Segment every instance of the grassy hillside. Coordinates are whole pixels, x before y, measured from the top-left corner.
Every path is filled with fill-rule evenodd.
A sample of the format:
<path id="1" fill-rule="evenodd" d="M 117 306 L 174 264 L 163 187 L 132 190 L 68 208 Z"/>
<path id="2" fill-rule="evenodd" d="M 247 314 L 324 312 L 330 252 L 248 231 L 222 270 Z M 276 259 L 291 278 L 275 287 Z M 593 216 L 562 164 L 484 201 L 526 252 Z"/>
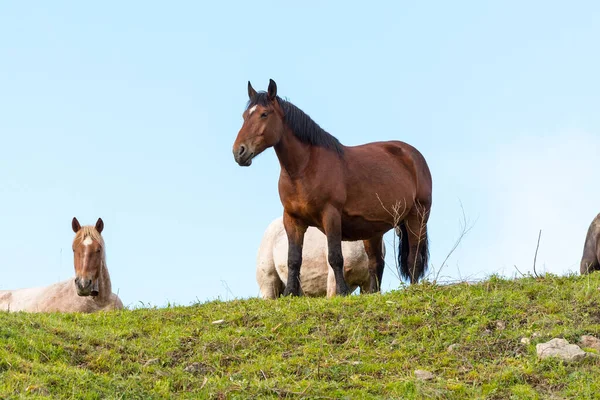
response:
<path id="1" fill-rule="evenodd" d="M 564 364 L 555 360 L 537 360 L 534 344 L 560 336 L 574 343 L 583 334 L 600 335 L 600 273 L 585 277 L 551 277 L 511 281 L 494 278 L 476 285 L 435 286 L 427 283 L 383 295 L 356 296 L 331 299 L 286 298 L 275 301 L 249 300 L 204 303 L 196 306 L 161 309 L 145 309 L 88 315 L 45 315 L 0 313 L 0 398 L 6 398 L 210 398 L 498 398 L 593 398 L 600 395 L 600 361 L 592 357 L 577 364 Z M 433 380 L 423 381 L 414 378 L 415 369 L 427 370 L 437 375 Z M 531 337 L 531 344 L 521 344 L 521 337 Z M 451 352 L 447 346 L 458 344 Z"/>

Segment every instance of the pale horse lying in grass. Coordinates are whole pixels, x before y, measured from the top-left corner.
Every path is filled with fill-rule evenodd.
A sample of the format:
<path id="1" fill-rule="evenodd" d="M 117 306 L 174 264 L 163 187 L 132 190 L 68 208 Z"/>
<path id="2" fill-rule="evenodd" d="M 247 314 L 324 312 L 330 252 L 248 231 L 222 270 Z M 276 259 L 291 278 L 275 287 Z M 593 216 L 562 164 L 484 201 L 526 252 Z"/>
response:
<path id="1" fill-rule="evenodd" d="M 104 241 L 101 235 L 104 225 L 102 219 L 98 219 L 96 226 L 85 226 L 81 227 L 77 219 L 73 217 L 72 228 L 76 234 L 72 244 L 74 255 L 75 279 L 70 279 L 45 287 L 30 288 L 0 291 L 0 311 L 53 312 L 83 312 L 88 313 L 105 310 L 122 309 L 123 305 L 118 296 L 112 293 L 111 281 L 106 264 Z"/>
<path id="2" fill-rule="evenodd" d="M 268 227 L 264 234 L 258 251 L 256 277 L 263 299 L 274 299 L 280 296 L 284 291 L 288 273 L 287 265 L 288 257 L 288 240 L 283 223 L 283 217 L 274 220 Z M 333 270 L 327 261 L 328 251 L 326 236 L 315 227 L 309 227 L 304 237 L 302 257 L 303 257 L 302 266 L 300 272 L 300 285 L 304 296 L 316 297 L 323 296 L 331 297 L 336 294 L 336 284 Z M 368 267 L 368 257 L 364 249 L 363 241 L 343 241 L 342 246 L 342 251 L 344 262 L 344 277 L 352 293 L 359 286 L 361 294 L 369 292 L 370 282 Z M 385 245 L 382 241 L 383 254 L 385 257 Z"/>

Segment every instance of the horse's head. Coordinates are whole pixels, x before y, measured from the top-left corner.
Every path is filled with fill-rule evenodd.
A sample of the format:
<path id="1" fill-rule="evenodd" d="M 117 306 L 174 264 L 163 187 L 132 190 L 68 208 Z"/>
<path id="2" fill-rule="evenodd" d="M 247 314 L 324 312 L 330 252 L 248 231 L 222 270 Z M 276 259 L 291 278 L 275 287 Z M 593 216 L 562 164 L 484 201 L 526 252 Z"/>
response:
<path id="1" fill-rule="evenodd" d="M 104 242 L 101 235 L 104 225 L 100 217 L 94 226 L 81 226 L 76 218 L 72 219 L 72 228 L 76 235 L 73 242 L 74 262 L 75 272 L 76 276 L 74 281 L 78 296 L 97 296 L 99 293 L 99 280 L 104 261 Z"/>
<path id="2" fill-rule="evenodd" d="M 243 114 L 244 121 L 235 141 L 233 147 L 233 153 L 235 161 L 241 166 L 250 166 L 253 158 L 268 148 L 277 144 L 281 138 L 283 133 L 284 121 L 284 114 L 278 100 L 276 83 L 271 79 L 267 91 L 258 93 L 253 88 L 250 82 L 248 82 L 248 92 L 249 100 L 248 105 Z"/>

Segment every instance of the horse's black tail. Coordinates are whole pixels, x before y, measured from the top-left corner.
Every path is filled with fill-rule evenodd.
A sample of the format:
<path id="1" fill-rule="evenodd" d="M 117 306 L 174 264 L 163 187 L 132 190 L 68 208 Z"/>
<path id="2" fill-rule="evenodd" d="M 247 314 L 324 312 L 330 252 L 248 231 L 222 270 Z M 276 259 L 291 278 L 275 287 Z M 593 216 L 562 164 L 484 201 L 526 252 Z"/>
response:
<path id="1" fill-rule="evenodd" d="M 410 271 L 408 267 L 409 244 L 408 239 L 408 235 L 405 223 L 401 222 L 397 230 L 396 231 L 398 235 L 398 260 L 399 272 L 403 279 L 408 280 L 410 279 Z"/>
<path id="2" fill-rule="evenodd" d="M 398 250 L 398 262 L 400 275 L 406 280 L 408 280 L 412 283 L 416 283 L 424 276 L 428 266 L 429 252 L 428 239 L 428 235 L 426 234 L 419 247 L 419 253 L 416 258 L 417 262 L 409 266 L 408 258 L 409 254 L 409 242 L 407 229 L 405 223 L 402 221 L 396 231 L 399 239 Z"/>

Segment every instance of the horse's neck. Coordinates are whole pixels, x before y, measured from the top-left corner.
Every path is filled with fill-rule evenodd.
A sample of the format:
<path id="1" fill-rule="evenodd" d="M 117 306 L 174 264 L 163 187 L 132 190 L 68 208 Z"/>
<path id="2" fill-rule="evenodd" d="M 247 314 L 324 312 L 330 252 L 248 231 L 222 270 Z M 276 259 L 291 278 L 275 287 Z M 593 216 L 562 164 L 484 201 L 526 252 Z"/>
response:
<path id="1" fill-rule="evenodd" d="M 110 277 L 106 263 L 106 258 L 104 257 L 100 274 L 99 288 L 99 292 L 98 296 L 94 299 L 98 302 L 105 302 L 111 299 L 112 291 L 112 287 Z"/>
<path id="2" fill-rule="evenodd" d="M 280 163 L 281 168 L 286 171 L 288 175 L 292 178 L 299 176 L 310 163 L 311 147 L 309 144 L 303 143 L 299 140 L 289 128 L 285 127 L 281 139 L 274 147 L 275 151 Z"/>

